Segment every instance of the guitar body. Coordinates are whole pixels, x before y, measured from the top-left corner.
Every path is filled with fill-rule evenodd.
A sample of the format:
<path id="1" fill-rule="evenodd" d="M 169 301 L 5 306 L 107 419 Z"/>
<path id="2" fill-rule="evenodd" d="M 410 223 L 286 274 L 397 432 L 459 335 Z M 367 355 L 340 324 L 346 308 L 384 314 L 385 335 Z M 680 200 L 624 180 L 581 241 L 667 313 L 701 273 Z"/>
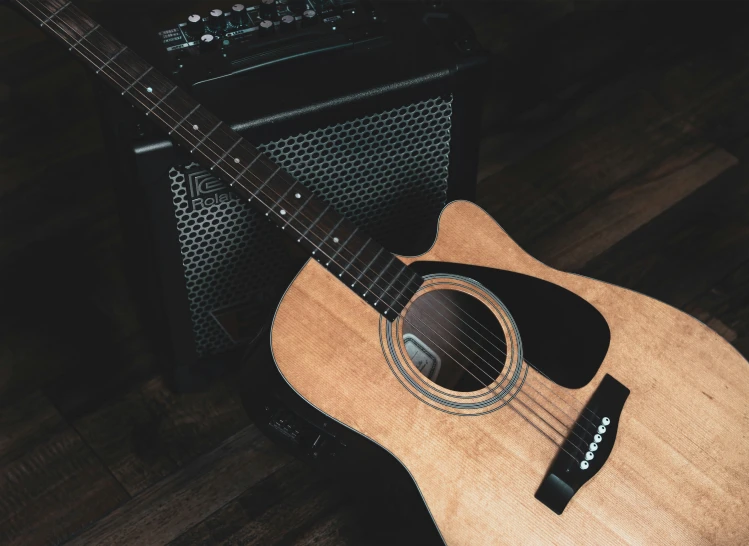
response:
<path id="1" fill-rule="evenodd" d="M 410 387 L 387 353 L 387 321 L 315 261 L 309 261 L 290 286 L 278 308 L 271 330 L 271 351 L 278 370 L 294 391 L 313 407 L 385 449 L 409 471 L 446 545 L 457 546 L 518 543 L 537 544 L 749 544 L 749 367 L 741 355 L 713 331 L 686 314 L 643 295 L 588 278 L 551 269 L 523 252 L 483 209 L 466 202 L 454 202 L 443 211 L 435 244 L 425 255 L 403 261 L 429 270 L 429 264 L 442 263 L 461 285 L 463 277 L 481 276 L 481 286 L 507 300 L 509 313 L 515 316 L 526 357 L 552 378 L 535 377 L 536 386 L 545 381 L 580 409 L 608 374 L 630 390 L 620 415 L 613 449 L 601 469 L 575 493 L 560 515 L 534 497 L 561 448 L 528 423 L 519 406 L 501 405 L 483 413 L 461 409 L 449 412 Z"/>

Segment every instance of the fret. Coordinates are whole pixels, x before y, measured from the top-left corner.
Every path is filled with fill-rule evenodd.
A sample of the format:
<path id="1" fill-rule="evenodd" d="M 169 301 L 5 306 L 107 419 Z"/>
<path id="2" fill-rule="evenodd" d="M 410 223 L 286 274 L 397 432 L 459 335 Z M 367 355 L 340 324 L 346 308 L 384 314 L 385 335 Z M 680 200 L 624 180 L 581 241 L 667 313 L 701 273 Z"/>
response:
<path id="1" fill-rule="evenodd" d="M 371 241 L 371 239 L 367 239 L 367 240 L 357 253 L 353 255 L 353 256 L 341 273 L 339 277 L 344 273 L 342 272 L 346 272 L 347 270 L 358 257 Z M 352 288 L 355 284 L 356 283 L 352 283 Z"/>
<path id="2" fill-rule="evenodd" d="M 369 270 L 371 266 L 376 260 L 383 251 L 384 249 L 385 248 L 381 247 L 380 248 L 373 259 L 361 270 L 355 282 L 360 282 L 360 280 L 367 270 Z M 364 292 L 363 296 L 367 296 L 365 295 L 370 291 L 368 290 Z"/>
<path id="3" fill-rule="evenodd" d="M 145 114 L 146 116 L 148 115 L 155 109 L 170 95 L 176 90 L 179 88 L 175 85 L 171 90 L 164 95 L 154 104 L 147 110 Z"/>
<path id="4" fill-rule="evenodd" d="M 316 224 L 325 214 L 329 210 L 331 206 L 329 203 L 326 207 L 317 217 L 312 223 L 313 224 L 308 225 L 306 229 L 298 241 L 299 242 L 306 237 L 306 236 L 310 231 Z M 315 254 L 316 250 L 311 253 Z"/>
<path id="5" fill-rule="evenodd" d="M 101 27 L 97 24 L 82 36 L 70 47 L 69 46 L 69 51 L 72 51 L 74 49 L 94 32 Z M 152 68 L 151 66 L 149 70 Z"/>
<path id="6" fill-rule="evenodd" d="M 372 291 L 378 281 L 381 277 L 383 273 L 387 270 L 395 259 L 395 256 L 391 254 L 390 259 L 385 266 L 381 271 L 374 279 L 370 285 L 368 291 Z M 382 299 L 381 297 L 378 299 Z M 374 304 L 377 305 L 377 303 Z M 384 296 L 384 291 L 383 294 Z"/>
<path id="7" fill-rule="evenodd" d="M 296 218 L 297 215 L 312 198 L 313 196 L 311 193 L 298 209 L 297 207 L 297 209 L 287 222 L 287 225 L 290 225 L 292 221 Z"/>
<path id="8" fill-rule="evenodd" d="M 334 261 L 340 252 L 350 241 L 358 231 L 360 227 L 356 226 L 354 230 L 341 245 L 337 248 L 335 252 L 326 265 L 328 265 L 331 263 L 335 263 Z M 342 276 L 343 272 L 342 271 L 339 275 L 340 278 Z"/>
<path id="9" fill-rule="evenodd" d="M 154 68 L 151 65 L 150 67 L 133 81 L 133 82 L 120 94 L 124 96 L 132 88 L 144 77 Z"/>
<path id="10" fill-rule="evenodd" d="M 420 276 L 416 275 L 409 280 L 410 281 L 405 282 L 403 286 L 398 292 L 393 300 L 393 303 L 397 303 L 399 298 L 404 295 L 404 294 L 406 290 L 410 284 L 415 278 L 420 278 L 418 277 Z"/>
<path id="11" fill-rule="evenodd" d="M 223 155 L 217 160 L 216 160 L 210 168 L 210 170 L 212 170 L 222 161 L 226 158 L 237 145 L 243 141 L 243 138 L 240 137 L 229 149 L 225 151 Z"/>
<path id="12" fill-rule="evenodd" d="M 129 49 L 125 46 L 120 50 L 113 56 L 108 60 L 99 68 L 97 69 L 95 73 L 99 74 L 98 73 L 105 68 L 113 61 L 122 53 L 126 50 Z"/>
<path id="13" fill-rule="evenodd" d="M 280 204 L 292 189 L 296 186 L 297 182 L 294 182 L 287 187 L 286 191 L 281 194 L 279 198 L 276 200 L 271 208 L 271 210 L 276 207 L 280 205 Z M 281 208 L 280 214 L 285 216 L 286 210 Z M 282 231 L 286 227 L 285 225 L 281 227 Z"/>
<path id="14" fill-rule="evenodd" d="M 73 3 L 69 1 L 60 8 L 53 13 L 44 20 L 41 22 L 40 27 L 42 27 L 46 24 L 52 19 L 57 16 L 69 6 Z"/>
<path id="15" fill-rule="evenodd" d="M 234 178 L 230 184 L 230 186 L 232 186 L 236 183 L 238 179 L 242 178 L 244 175 L 261 156 L 262 155 L 258 153 L 248 165 L 244 167 L 244 169 Z M 253 198 L 250 198 L 250 202 L 251 200 Z"/>
<path id="16" fill-rule="evenodd" d="M 401 276 L 402 274 L 408 270 L 408 268 L 404 265 L 402 263 L 399 271 L 398 274 L 393 277 L 386 287 L 382 294 L 384 296 L 386 296 L 388 291 L 393 287 L 396 282 Z"/>
<path id="17" fill-rule="evenodd" d="M 261 193 L 262 190 L 270 181 L 281 169 L 280 165 L 263 183 L 255 192 L 255 196 L 257 199 L 257 195 Z M 266 216 L 268 216 L 269 212 L 266 212 Z"/>
<path id="18" fill-rule="evenodd" d="M 192 115 L 202 106 L 198 104 L 186 115 L 167 133 L 170 134 L 174 131 Z"/>
<path id="19" fill-rule="evenodd" d="M 223 122 L 219 121 L 216 126 L 215 126 L 207 133 L 203 136 L 200 140 L 190 151 L 191 154 L 194 151 L 208 139 L 209 137 L 222 123 Z"/>
<path id="20" fill-rule="evenodd" d="M 341 217 L 338 221 L 328 233 L 321 243 L 320 242 L 320 247 L 321 247 L 326 243 L 329 238 L 335 231 L 345 219 L 344 217 Z M 339 241 L 335 241 L 336 243 Z"/>

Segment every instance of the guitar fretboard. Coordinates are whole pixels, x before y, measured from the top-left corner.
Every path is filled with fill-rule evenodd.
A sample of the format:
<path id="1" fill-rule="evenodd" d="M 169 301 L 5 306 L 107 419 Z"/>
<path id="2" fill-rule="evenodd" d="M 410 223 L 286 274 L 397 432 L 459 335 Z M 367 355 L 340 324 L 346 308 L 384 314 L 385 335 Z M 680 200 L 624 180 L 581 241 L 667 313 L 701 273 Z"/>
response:
<path id="1" fill-rule="evenodd" d="M 313 257 L 387 318 L 392 319 L 399 315 L 407 303 L 423 282 L 422 278 L 338 213 L 327 203 L 314 195 L 228 126 L 218 119 L 167 78 L 118 41 L 68 0 L 14 0 L 28 15 L 62 42 L 124 97 L 164 129 L 176 143 L 188 150 L 196 160 L 228 184 L 243 198 L 306 248 Z"/>

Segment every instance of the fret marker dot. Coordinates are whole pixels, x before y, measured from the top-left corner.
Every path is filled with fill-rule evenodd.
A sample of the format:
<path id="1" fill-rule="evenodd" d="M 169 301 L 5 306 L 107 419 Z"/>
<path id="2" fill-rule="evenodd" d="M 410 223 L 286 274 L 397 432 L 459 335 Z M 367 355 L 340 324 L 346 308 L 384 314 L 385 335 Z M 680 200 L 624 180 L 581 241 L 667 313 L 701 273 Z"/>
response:
<path id="1" fill-rule="evenodd" d="M 148 87 L 147 90 L 147 92 L 152 93 L 153 89 L 150 87 Z"/>
<path id="2" fill-rule="evenodd" d="M 333 239 L 334 243 L 338 243 L 339 242 L 339 238 L 335 237 Z"/>
<path id="3" fill-rule="evenodd" d="M 234 162 L 238 164 L 239 162 L 240 164 L 240 160 L 239 158 L 235 158 L 234 161 Z"/>
<path id="4" fill-rule="evenodd" d="M 196 130 L 200 129 L 199 128 L 198 125 L 193 125 L 193 129 Z"/>
<path id="5" fill-rule="evenodd" d="M 295 196 L 295 198 L 299 199 L 300 197 L 301 199 L 301 195 L 300 193 L 296 193 Z"/>
<path id="6" fill-rule="evenodd" d="M 286 213 L 286 212 L 283 208 L 280 212 L 281 215 L 285 215 Z"/>

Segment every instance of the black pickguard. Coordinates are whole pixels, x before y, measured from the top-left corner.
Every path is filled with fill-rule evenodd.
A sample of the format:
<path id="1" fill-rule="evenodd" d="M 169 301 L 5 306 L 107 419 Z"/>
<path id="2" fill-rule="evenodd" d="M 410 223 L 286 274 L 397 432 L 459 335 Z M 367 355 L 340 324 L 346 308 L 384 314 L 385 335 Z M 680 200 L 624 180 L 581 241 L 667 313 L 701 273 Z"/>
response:
<path id="1" fill-rule="evenodd" d="M 608 350 L 610 339 L 610 331 L 606 320 L 594 306 L 565 288 L 537 278 L 514 272 L 471 265 L 441 262 L 419 261 L 410 266 L 421 275 L 441 273 L 464 276 L 479 282 L 498 297 L 506 306 L 517 324 L 526 360 L 558 384 L 567 388 L 581 388 L 592 380 L 599 368 Z"/>

